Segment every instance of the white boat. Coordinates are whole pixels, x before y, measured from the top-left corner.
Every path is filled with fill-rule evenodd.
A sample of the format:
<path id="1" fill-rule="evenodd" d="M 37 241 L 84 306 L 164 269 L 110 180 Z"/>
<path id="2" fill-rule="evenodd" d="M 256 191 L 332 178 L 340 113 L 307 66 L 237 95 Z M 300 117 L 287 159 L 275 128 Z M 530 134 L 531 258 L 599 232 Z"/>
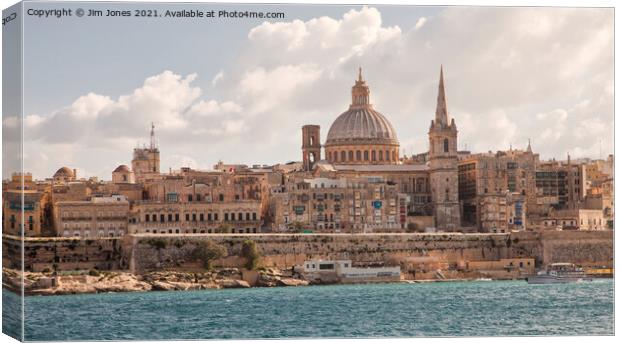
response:
<path id="1" fill-rule="evenodd" d="M 554 263 L 547 266 L 546 270 L 543 270 L 534 275 L 531 275 L 526 278 L 528 284 L 558 284 L 588 281 L 592 281 L 592 278 L 586 275 L 582 268 L 577 267 L 571 263 Z"/>

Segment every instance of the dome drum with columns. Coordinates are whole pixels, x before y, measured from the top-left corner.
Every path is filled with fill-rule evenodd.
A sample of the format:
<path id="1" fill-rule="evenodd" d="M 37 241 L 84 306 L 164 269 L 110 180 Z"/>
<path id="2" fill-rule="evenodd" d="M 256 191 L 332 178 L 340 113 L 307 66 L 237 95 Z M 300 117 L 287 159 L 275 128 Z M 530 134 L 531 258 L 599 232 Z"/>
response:
<path id="1" fill-rule="evenodd" d="M 325 154 L 328 162 L 338 164 L 396 164 L 399 160 L 399 142 L 394 128 L 384 115 L 374 109 L 370 101 L 370 90 L 363 78 L 360 67 L 358 78 L 352 89 L 352 102 L 348 110 L 340 115 L 333 123 L 329 130 L 325 145 Z"/>

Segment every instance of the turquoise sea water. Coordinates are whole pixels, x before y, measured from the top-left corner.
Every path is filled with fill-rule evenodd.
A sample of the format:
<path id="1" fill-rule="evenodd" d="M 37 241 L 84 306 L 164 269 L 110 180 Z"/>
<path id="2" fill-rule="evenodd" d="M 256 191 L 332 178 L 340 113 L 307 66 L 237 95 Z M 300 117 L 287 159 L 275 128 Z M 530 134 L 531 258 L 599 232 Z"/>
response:
<path id="1" fill-rule="evenodd" d="M 170 292 L 160 292 L 26 297 L 25 335 L 27 340 L 121 340 L 261 338 L 334 337 L 480 336 L 509 335 L 613 335 L 613 280 L 597 280 L 593 282 L 559 285 L 529 285 L 523 281 L 467 282 L 319 286 L 290 288 L 265 288 Z M 17 295 L 4 291 L 3 296 L 4 307 L 18 300 Z"/>

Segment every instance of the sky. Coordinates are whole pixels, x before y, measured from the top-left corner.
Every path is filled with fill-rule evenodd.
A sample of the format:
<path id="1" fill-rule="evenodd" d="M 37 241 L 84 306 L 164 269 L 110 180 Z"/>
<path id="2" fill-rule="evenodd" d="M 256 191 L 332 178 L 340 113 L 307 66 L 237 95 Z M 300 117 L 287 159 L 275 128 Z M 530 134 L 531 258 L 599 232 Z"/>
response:
<path id="1" fill-rule="evenodd" d="M 458 124 L 458 149 L 482 152 L 526 147 L 528 139 L 541 158 L 592 157 L 613 153 L 613 9 L 382 6 L 158 4 L 157 9 L 241 9 L 285 12 L 286 18 L 275 22 L 256 19 L 76 18 L 59 19 L 25 17 L 24 48 L 24 169 L 39 179 L 50 177 L 61 165 L 78 169 L 78 177 L 111 178 L 111 172 L 120 164 L 130 165 L 133 147 L 147 142 L 152 121 L 161 153 L 161 171 L 183 167 L 210 169 L 215 163 L 274 164 L 301 159 L 301 125 L 320 124 L 323 143 L 331 124 L 347 108 L 358 67 L 362 67 L 375 109 L 384 114 L 395 126 L 403 154 L 423 153 L 428 147 L 428 128 L 434 116 L 440 67 L 443 63 L 449 115 Z M 3 113 L 4 145 L 19 140 L 17 114 Z M 149 7 L 154 5 L 114 4 L 114 9 Z M 14 171 L 4 157 L 3 179 Z M 37 8 L 55 8 L 58 4 L 30 4 Z M 112 6 L 93 3 L 83 9 Z"/>

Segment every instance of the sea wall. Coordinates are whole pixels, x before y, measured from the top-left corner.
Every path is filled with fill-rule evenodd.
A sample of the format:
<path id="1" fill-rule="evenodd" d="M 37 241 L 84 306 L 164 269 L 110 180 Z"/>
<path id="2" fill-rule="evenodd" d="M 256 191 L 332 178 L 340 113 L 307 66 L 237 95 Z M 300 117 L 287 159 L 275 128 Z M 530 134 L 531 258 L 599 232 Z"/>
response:
<path id="1" fill-rule="evenodd" d="M 508 243 L 510 246 L 508 258 L 525 257 L 532 257 L 536 259 L 536 265 L 539 266 L 557 262 L 570 262 L 585 266 L 613 266 L 613 256 L 614 240 L 613 231 L 607 230 L 605 231 L 556 231 L 534 232 L 518 232 L 510 234 L 510 240 Z"/>
<path id="2" fill-rule="evenodd" d="M 60 270 L 82 270 L 96 268 L 100 270 L 112 270 L 125 268 L 121 252 L 121 238 L 100 238 L 84 239 L 69 237 L 48 237 L 26 238 L 22 241 L 19 237 L 3 235 L 2 243 L 3 249 L 3 267 L 20 270 L 22 261 L 22 247 L 23 245 L 24 265 L 24 270 L 33 272 Z"/>
<path id="3" fill-rule="evenodd" d="M 507 234 L 451 234 L 447 233 L 357 234 L 212 234 L 190 235 L 159 235 L 153 234 L 127 235 L 122 238 L 98 238 L 87 239 L 54 237 L 50 238 L 25 238 L 24 243 L 24 267 L 29 271 L 89 269 L 94 268 L 102 270 L 128 270 L 139 273 L 162 269 L 179 269 L 200 267 L 200 263 L 195 261 L 193 252 L 200 242 L 212 241 L 224 247 L 228 256 L 215 261 L 214 266 L 229 267 L 242 267 L 245 261 L 240 252 L 244 241 L 251 240 L 255 242 L 261 256 L 259 266 L 289 268 L 311 259 L 350 259 L 356 262 L 396 262 L 414 265 L 427 265 L 431 271 L 436 265 L 440 269 L 451 269 L 463 266 L 469 261 L 491 261 L 506 258 L 535 258 L 536 268 L 554 262 L 571 262 L 586 266 L 613 266 L 613 231 L 553 231 L 549 232 L 523 232 Z M 21 240 L 16 237 L 3 235 L 3 267 L 21 269 Z"/>
<path id="4" fill-rule="evenodd" d="M 415 261 L 421 257 L 438 262 L 449 268 L 455 268 L 463 265 L 468 261 L 490 261 L 505 258 L 534 258 L 537 267 L 556 262 L 571 262 L 586 266 L 613 266 L 613 231 L 551 231 L 549 232 L 522 232 L 507 234 L 450 234 L 446 233 L 430 234 L 413 233 L 393 234 L 302 234 L 280 235 L 269 234 L 253 235 L 196 235 L 176 237 L 163 235 L 138 235 L 126 237 L 122 251 L 132 270 L 138 273 L 154 269 L 181 267 L 191 261 L 191 252 L 199 241 L 211 240 L 227 248 L 229 257 L 217 260 L 215 264 L 224 267 L 241 267 L 245 260 L 239 256 L 243 242 L 249 239 L 256 243 L 261 255 L 260 265 L 267 267 L 289 268 L 311 259 L 349 259 L 359 262 L 384 262 L 393 261 L 402 262 Z"/>
<path id="5" fill-rule="evenodd" d="M 508 234 L 482 234 L 469 235 L 447 234 L 283 234 L 214 234 L 173 236 L 167 235 L 132 235 L 125 238 L 122 250 L 131 270 L 138 273 L 163 268 L 181 268 L 192 260 L 192 252 L 200 241 L 210 240 L 225 247 L 229 256 L 216 261 L 215 265 L 226 267 L 241 267 L 245 260 L 239 256 L 244 241 L 251 240 L 255 242 L 261 255 L 260 265 L 266 267 L 289 268 L 310 259 L 349 259 L 359 262 L 383 262 L 391 260 L 402 260 L 410 257 L 429 256 L 442 261 L 455 264 L 459 261 L 472 260 L 498 259 L 506 254 Z"/>

